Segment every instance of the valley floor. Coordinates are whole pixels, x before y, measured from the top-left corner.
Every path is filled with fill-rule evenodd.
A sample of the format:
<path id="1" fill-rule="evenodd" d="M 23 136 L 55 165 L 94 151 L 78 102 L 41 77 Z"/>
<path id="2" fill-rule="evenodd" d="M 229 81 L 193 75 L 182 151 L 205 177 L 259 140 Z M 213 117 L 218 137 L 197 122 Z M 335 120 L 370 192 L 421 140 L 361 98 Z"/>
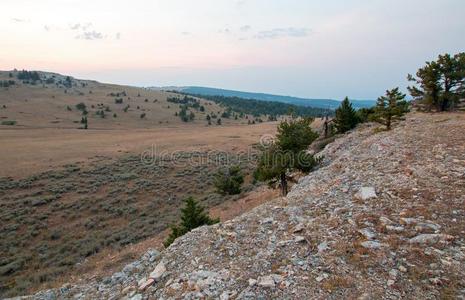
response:
<path id="1" fill-rule="evenodd" d="M 0 166 L 0 177 L 8 177 L 20 178 L 75 162 L 84 163 L 88 160 L 101 156 L 114 157 L 129 153 L 138 153 L 155 150 L 170 153 L 177 151 L 225 151 L 229 152 L 246 151 L 250 145 L 257 143 L 262 135 L 276 133 L 276 123 L 263 123 L 255 125 L 242 125 L 222 126 L 182 125 L 149 129 L 130 129 L 126 130 L 116 129 L 87 130 L 46 128 L 0 128 Z"/>

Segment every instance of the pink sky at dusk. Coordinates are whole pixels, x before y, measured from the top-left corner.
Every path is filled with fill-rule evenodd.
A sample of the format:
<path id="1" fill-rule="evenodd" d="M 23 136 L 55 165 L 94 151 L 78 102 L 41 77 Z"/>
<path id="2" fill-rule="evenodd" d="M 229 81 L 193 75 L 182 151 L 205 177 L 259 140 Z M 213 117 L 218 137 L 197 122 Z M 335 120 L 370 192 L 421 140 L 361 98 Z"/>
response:
<path id="1" fill-rule="evenodd" d="M 132 1 L 16 0 L 3 3 L 0 12 L 0 70 L 18 68 L 52 71 L 100 81 L 144 86 L 153 85 L 197 85 L 319 98 L 341 98 L 347 95 L 357 98 L 375 98 L 386 89 L 396 86 L 406 87 L 406 75 L 415 71 L 424 61 L 429 60 L 444 52 L 457 52 L 465 50 L 465 2 L 456 0 L 356 1 L 245 0 L 241 1 L 213 0 L 185 1 L 137 0 Z"/>

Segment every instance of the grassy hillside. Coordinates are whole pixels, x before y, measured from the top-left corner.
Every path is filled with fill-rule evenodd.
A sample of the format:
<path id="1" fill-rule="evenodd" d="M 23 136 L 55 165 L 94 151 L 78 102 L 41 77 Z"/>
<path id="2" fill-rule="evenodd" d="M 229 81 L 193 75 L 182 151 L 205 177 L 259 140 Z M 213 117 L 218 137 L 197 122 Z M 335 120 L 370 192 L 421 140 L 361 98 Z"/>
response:
<path id="1" fill-rule="evenodd" d="M 19 79 L 21 72 L 14 72 L 0 71 L 0 83 L 6 83 L 0 85 L 0 124 L 4 124 L 0 128 L 7 126 L 13 126 L 41 128 L 51 127 L 56 128 L 76 128 L 81 127 L 82 112 L 76 108 L 77 104 L 84 103 L 88 112 L 87 116 L 90 129 L 107 129 L 150 128 L 164 126 L 179 125 L 185 123 L 176 115 L 180 110 L 180 104 L 168 102 L 167 99 L 178 95 L 166 92 L 135 87 L 106 84 L 93 81 L 71 78 L 67 81 L 68 76 L 45 72 L 37 72 L 41 80 Z M 213 114 L 220 115 L 225 110 L 213 102 L 198 99 L 200 106 L 204 106 L 204 111 L 190 107 L 195 115 L 193 124 L 206 125 L 206 114 Z M 223 120 L 222 125 L 246 123 L 247 120 Z"/>

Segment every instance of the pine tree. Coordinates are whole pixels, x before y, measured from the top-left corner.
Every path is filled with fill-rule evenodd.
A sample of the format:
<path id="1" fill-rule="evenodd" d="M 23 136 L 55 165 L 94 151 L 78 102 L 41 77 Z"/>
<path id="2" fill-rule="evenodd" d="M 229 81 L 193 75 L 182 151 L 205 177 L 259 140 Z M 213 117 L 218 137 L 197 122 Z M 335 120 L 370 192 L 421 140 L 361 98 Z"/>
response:
<path id="1" fill-rule="evenodd" d="M 456 103 L 460 98 L 465 97 L 465 53 L 459 53 L 453 56 L 449 54 L 439 55 L 437 61 L 426 62 L 425 66 L 418 70 L 415 77 L 409 74 L 407 78 L 417 85 L 407 87 L 410 93 L 417 101 L 427 104 L 429 109 L 435 107 L 437 111 L 444 111 L 454 107 Z"/>
<path id="2" fill-rule="evenodd" d="M 336 129 L 338 133 L 344 133 L 354 128 L 358 124 L 358 120 L 356 112 L 347 96 L 341 103 L 338 109 L 336 109 L 334 123 Z"/>
<path id="3" fill-rule="evenodd" d="M 373 120 L 386 126 L 386 130 L 390 130 L 392 122 L 401 118 L 408 110 L 408 104 L 405 99 L 406 95 L 400 92 L 398 87 L 391 90 L 387 90 L 386 95 L 378 98 L 376 107 L 375 108 L 375 112 L 372 116 Z"/>
<path id="4" fill-rule="evenodd" d="M 205 225 L 211 225 L 219 222 L 219 219 L 213 219 L 205 212 L 205 208 L 198 203 L 192 196 L 184 200 L 185 204 L 184 208 L 181 209 L 181 224 L 172 226 L 170 235 L 164 243 L 164 246 L 167 247 L 174 242 L 176 238 L 185 234 L 195 228 Z"/>
<path id="5" fill-rule="evenodd" d="M 276 141 L 268 145 L 263 145 L 262 152 L 255 175 L 256 179 L 263 181 L 268 181 L 270 185 L 279 182 L 283 196 L 287 195 L 288 187 L 288 180 L 287 173 L 294 170 L 298 170 L 304 172 L 308 172 L 312 170 L 318 162 L 311 154 L 307 153 L 307 148 L 314 140 L 318 138 L 318 134 L 313 131 L 310 126 L 313 119 L 292 119 L 289 121 L 284 121 L 279 124 L 278 129 L 278 133 L 276 137 Z"/>

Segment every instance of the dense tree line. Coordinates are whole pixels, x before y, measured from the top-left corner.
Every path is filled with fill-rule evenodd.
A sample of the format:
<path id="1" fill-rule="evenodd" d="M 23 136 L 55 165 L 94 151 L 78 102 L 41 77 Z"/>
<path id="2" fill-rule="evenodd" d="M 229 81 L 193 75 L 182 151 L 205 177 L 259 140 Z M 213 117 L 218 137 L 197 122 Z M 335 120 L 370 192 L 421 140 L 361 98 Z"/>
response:
<path id="1" fill-rule="evenodd" d="M 240 114 L 249 114 L 257 117 L 261 115 L 270 115 L 274 117 L 282 115 L 288 115 L 291 110 L 296 116 L 315 117 L 319 117 L 327 115 L 333 115 L 335 111 L 327 109 L 299 106 L 279 102 L 269 101 L 265 101 L 235 97 L 218 96 L 198 95 L 193 95 L 193 96 L 206 99 L 216 103 Z"/>
<path id="2" fill-rule="evenodd" d="M 15 85 L 15 81 L 13 80 L 2 80 L 4 81 L 0 81 L 0 87 L 3 87 L 7 88 L 12 85 Z"/>
<path id="3" fill-rule="evenodd" d="M 23 70 L 18 72 L 17 77 L 20 80 L 29 81 L 33 81 L 33 82 L 41 80 L 40 77 L 39 73 L 36 71 L 31 71 Z"/>

